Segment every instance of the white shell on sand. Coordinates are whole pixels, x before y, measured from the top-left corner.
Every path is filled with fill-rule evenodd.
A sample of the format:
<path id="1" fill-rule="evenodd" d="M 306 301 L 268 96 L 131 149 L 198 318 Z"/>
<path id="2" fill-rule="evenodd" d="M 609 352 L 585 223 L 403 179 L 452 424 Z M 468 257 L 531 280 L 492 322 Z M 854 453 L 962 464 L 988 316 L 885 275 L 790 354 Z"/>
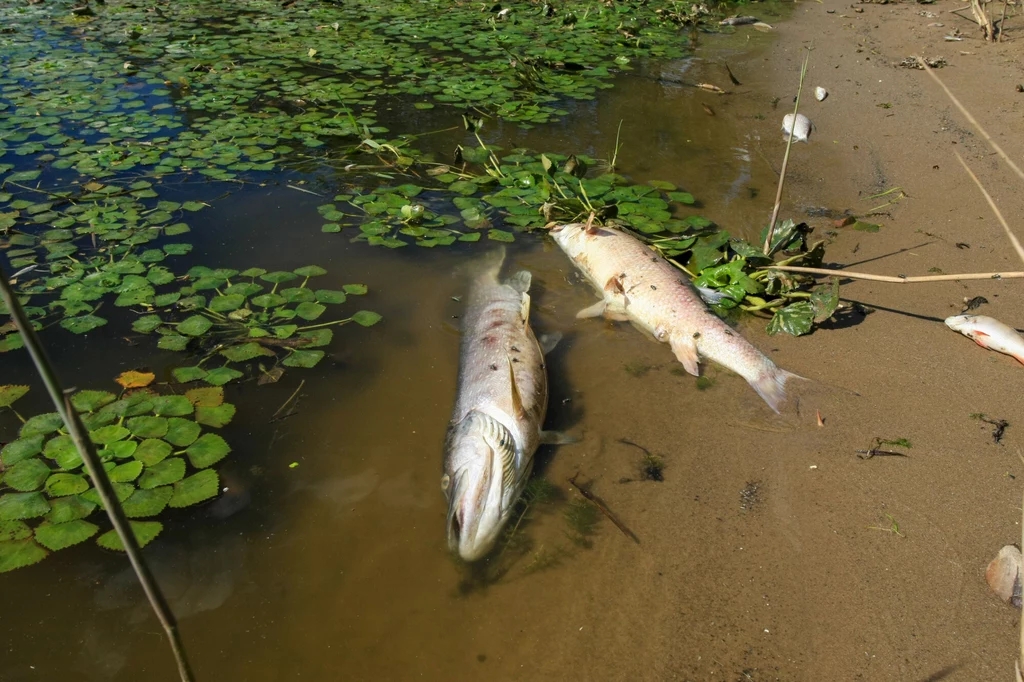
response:
<path id="1" fill-rule="evenodd" d="M 1012 602 L 1014 606 L 1021 607 L 1021 573 L 1023 561 L 1021 550 L 1011 544 L 1002 548 L 994 559 L 989 564 L 986 571 L 986 579 L 991 589 L 1005 602 Z"/>
<path id="2" fill-rule="evenodd" d="M 802 114 L 796 114 L 795 119 L 793 114 L 786 114 L 783 119 L 782 129 L 784 132 L 784 138 L 788 138 L 791 133 L 794 137 L 794 141 L 801 141 L 806 142 L 813 129 L 813 125 L 809 119 Z"/>
<path id="3" fill-rule="evenodd" d="M 819 102 L 825 100 L 828 96 L 828 91 L 823 87 L 819 86 L 815 88 L 815 97 Z"/>

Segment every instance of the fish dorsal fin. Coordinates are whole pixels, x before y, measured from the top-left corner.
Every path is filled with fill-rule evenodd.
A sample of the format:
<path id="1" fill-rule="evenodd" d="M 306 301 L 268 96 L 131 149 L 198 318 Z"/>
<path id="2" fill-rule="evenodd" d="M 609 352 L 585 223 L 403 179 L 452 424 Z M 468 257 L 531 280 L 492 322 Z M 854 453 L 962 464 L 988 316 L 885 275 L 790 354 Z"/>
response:
<path id="1" fill-rule="evenodd" d="M 532 281 L 532 274 L 527 270 L 522 270 L 511 276 L 507 282 L 508 286 L 522 293 L 526 293 L 529 289 Z"/>
<path id="2" fill-rule="evenodd" d="M 514 372 L 514 366 L 511 357 L 507 355 L 511 393 L 514 414 L 517 419 L 524 418 L 526 415 L 521 395 L 518 389 Z"/>
<path id="3" fill-rule="evenodd" d="M 528 323 L 530 310 L 531 299 L 528 293 L 522 292 L 521 309 L 521 315 L 524 325 Z"/>

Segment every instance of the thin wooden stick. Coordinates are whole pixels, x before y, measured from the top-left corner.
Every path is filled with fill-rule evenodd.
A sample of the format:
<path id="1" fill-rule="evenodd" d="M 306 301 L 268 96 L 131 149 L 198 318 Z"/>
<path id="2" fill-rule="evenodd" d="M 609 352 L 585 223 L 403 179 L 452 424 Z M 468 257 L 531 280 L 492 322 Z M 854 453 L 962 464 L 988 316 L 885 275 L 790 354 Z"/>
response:
<path id="1" fill-rule="evenodd" d="M 142 555 L 133 531 L 85 428 L 70 400 L 71 393 L 63 390 L 36 334 L 11 288 L 5 271 L 0 266 L 0 295 L 17 327 L 40 376 L 78 451 L 112 524 L 124 547 L 131 564 L 158 619 L 166 632 L 182 682 L 191 682 L 194 678 L 181 641 L 174 616 Z"/>
<path id="2" fill-rule="evenodd" d="M 977 177 L 972 171 L 958 152 L 953 153 L 982 193 L 991 208 L 1002 226 L 1022 261 L 1024 263 L 1024 248 L 1010 228 L 1005 219 L 992 198 Z"/>
<path id="3" fill-rule="evenodd" d="M 940 86 L 955 105 L 970 123 L 974 126 L 993 149 L 1011 168 L 1024 181 L 1024 173 L 997 144 L 978 122 L 959 101 L 935 73 L 933 69 L 929 67 L 921 57 L 917 58 L 922 67 Z"/>
<path id="4" fill-rule="evenodd" d="M 795 135 L 796 119 L 799 109 L 800 98 L 809 60 L 810 52 L 808 48 L 801 70 L 800 79 L 793 112 L 793 120 L 789 133 L 778 185 L 773 211 L 763 247 L 763 253 L 769 256 L 771 244 L 775 229 L 781 204 L 783 191 L 790 152 Z"/>
<path id="5" fill-rule="evenodd" d="M 579 475 L 579 472 L 567 481 L 585 498 L 597 506 L 600 511 L 625 535 L 639 545 L 640 541 L 638 537 L 619 520 L 611 511 L 601 498 L 580 486 L 576 483 L 576 479 Z"/>
<path id="6" fill-rule="evenodd" d="M 825 276 L 831 276 L 865 280 L 904 284 L 908 283 L 992 279 L 1005 279 L 1024 278 L 1024 271 L 1009 272 L 975 273 L 906 277 L 870 274 L 843 270 L 836 270 L 795 266 L 770 265 L 763 268 Z"/>

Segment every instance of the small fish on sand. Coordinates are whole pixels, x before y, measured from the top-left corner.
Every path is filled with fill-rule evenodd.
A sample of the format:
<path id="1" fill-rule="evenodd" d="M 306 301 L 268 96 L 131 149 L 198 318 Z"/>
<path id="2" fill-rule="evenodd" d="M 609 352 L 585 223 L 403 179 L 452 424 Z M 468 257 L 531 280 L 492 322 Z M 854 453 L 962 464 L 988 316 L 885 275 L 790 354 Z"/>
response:
<path id="1" fill-rule="evenodd" d="M 945 323 L 950 329 L 959 332 L 973 340 L 981 347 L 1009 355 L 1024 364 L 1024 338 L 1011 327 L 991 317 L 980 315 L 957 315 L 946 318 Z"/>
<path id="2" fill-rule="evenodd" d="M 829 94 L 827 90 L 823 87 L 817 86 L 814 91 L 816 100 L 820 102 L 825 100 Z"/>
<path id="3" fill-rule="evenodd" d="M 549 399 L 543 353 L 557 343 L 557 337 L 540 343 L 529 325 L 531 272 L 523 270 L 501 283 L 497 277 L 504 259 L 504 248 L 497 250 L 476 267 L 464 315 L 456 400 L 444 445 L 445 458 L 441 486 L 448 500 L 447 537 L 449 547 L 467 561 L 480 560 L 494 545 L 530 475 L 535 451 L 542 442 L 571 442 L 562 435 L 541 431 Z"/>
<path id="4" fill-rule="evenodd" d="M 786 397 L 786 382 L 798 376 L 779 368 L 768 358 L 708 309 L 698 292 L 685 275 L 632 235 L 618 229 L 579 223 L 555 226 L 550 234 L 566 254 L 596 288 L 601 298 L 599 302 L 579 312 L 577 318 L 602 316 L 615 320 L 628 320 L 660 342 L 668 343 L 676 357 L 690 374 L 699 376 L 699 362 L 702 357 L 711 359 L 742 376 L 773 410 L 778 412 Z"/>
<path id="5" fill-rule="evenodd" d="M 808 137 L 815 128 L 813 124 L 807 117 L 802 114 L 791 114 L 784 115 L 782 129 L 784 133 L 784 139 L 788 139 L 790 134 L 792 134 L 795 142 L 808 142 Z"/>

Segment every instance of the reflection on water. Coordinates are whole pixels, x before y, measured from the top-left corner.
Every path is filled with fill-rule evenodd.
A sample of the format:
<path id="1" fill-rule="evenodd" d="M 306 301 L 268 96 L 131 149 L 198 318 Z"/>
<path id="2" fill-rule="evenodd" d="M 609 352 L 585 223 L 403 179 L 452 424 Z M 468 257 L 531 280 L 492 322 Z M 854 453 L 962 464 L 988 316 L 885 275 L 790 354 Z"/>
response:
<path id="1" fill-rule="evenodd" d="M 667 347 L 649 341 L 627 325 L 573 318 L 594 299 L 561 254 L 540 236 L 519 239 L 506 268 L 533 271 L 536 331 L 561 331 L 566 337 L 550 358 L 552 400 L 546 427 L 581 434 L 579 444 L 540 450 L 537 471 L 560 487 L 560 500 L 533 509 L 519 531 L 529 540 L 526 551 L 505 557 L 499 580 L 459 565 L 446 553 L 440 476 L 441 446 L 454 395 L 463 281 L 457 274 L 465 250 L 373 249 L 318 232 L 317 199 L 282 187 L 243 189 L 233 200 L 217 202 L 196 246 L 208 264 L 270 264 L 282 270 L 315 262 L 329 270 L 324 288 L 359 281 L 371 287 L 366 306 L 384 314 L 386 323 L 368 330 L 340 329 L 328 357 L 312 372 L 291 372 L 277 386 L 229 388 L 240 417 L 224 433 L 235 449 L 224 469 L 223 498 L 172 520 L 146 553 L 176 615 L 201 680 L 681 679 L 701 652 L 727 657 L 747 649 L 750 661 L 776 660 L 777 654 L 749 642 L 763 627 L 735 605 L 758 589 L 744 569 L 719 569 L 739 541 L 766 548 L 783 539 L 799 552 L 800 528 L 760 526 L 755 538 L 722 492 L 737 490 L 749 473 L 748 455 L 779 449 L 784 434 L 722 429 L 714 414 L 765 424 L 773 418 L 742 379 L 711 367 L 704 390 L 680 372 Z M 623 119 L 620 173 L 672 181 L 697 195 L 701 212 L 738 233 L 750 235 L 767 214 L 767 198 L 758 192 L 774 184 L 774 174 L 751 151 L 759 142 L 733 110 L 754 104 L 702 93 L 675 82 L 710 78 L 717 62 L 694 59 L 625 78 L 597 104 L 580 104 L 566 121 L 525 132 L 505 124 L 490 132 L 505 145 L 610 156 L 618 123 Z M 174 680 L 174 670 L 160 630 L 122 558 L 87 546 L 63 552 L 35 568 L 3 576 L 1 680 Z M 590 549 L 573 545 L 561 511 L 571 492 L 564 480 L 579 471 L 642 540 L 638 547 L 604 520 Z M 64 375 L 97 382 L 144 361 L 141 350 L 110 359 L 91 341 L 59 357 Z M 624 437 L 664 458 L 666 483 L 638 481 L 639 452 L 618 443 Z M 283 419 L 271 418 L 304 378 L 295 413 Z M 4 358 L 6 378 L 29 381 L 28 371 Z M 750 335 L 767 351 L 778 345 L 755 331 Z M 738 72 L 745 57 L 722 46 Z M 701 101 L 719 112 L 708 117 Z"/>

